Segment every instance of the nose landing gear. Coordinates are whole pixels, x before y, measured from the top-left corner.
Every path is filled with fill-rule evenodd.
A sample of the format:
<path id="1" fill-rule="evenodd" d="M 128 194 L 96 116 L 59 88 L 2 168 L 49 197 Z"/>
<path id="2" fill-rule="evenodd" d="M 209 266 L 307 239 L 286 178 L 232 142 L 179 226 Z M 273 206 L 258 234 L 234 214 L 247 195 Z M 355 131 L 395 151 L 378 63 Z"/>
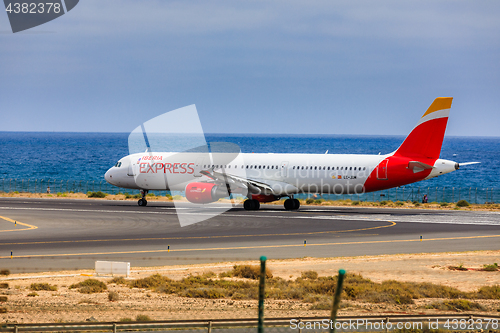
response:
<path id="1" fill-rule="evenodd" d="M 147 206 L 147 200 L 145 198 L 148 192 L 148 190 L 141 190 L 140 192 L 142 196 L 142 198 L 138 200 L 138 205 L 141 206 Z"/>

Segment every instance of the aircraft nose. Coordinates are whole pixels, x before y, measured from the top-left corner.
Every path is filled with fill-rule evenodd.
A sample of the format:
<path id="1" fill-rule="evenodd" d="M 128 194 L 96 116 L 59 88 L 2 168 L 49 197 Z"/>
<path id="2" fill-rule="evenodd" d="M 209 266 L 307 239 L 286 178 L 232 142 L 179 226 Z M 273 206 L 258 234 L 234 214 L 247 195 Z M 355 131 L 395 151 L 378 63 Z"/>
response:
<path id="1" fill-rule="evenodd" d="M 107 183 L 108 181 L 108 183 L 113 185 L 112 178 L 112 172 L 110 168 L 105 174 L 104 177 L 106 181 Z"/>

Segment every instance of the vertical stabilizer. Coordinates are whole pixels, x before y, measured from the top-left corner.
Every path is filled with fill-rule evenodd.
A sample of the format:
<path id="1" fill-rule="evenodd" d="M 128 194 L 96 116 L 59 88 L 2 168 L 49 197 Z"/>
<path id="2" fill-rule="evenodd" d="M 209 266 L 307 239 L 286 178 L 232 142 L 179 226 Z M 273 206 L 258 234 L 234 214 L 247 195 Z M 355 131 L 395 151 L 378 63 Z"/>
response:
<path id="1" fill-rule="evenodd" d="M 396 151 L 394 155 L 414 158 L 419 159 L 438 159 L 440 155 L 442 144 L 446 129 L 449 113 L 453 98 L 449 97 L 438 97 L 434 101 L 422 117 L 420 121 Z"/>

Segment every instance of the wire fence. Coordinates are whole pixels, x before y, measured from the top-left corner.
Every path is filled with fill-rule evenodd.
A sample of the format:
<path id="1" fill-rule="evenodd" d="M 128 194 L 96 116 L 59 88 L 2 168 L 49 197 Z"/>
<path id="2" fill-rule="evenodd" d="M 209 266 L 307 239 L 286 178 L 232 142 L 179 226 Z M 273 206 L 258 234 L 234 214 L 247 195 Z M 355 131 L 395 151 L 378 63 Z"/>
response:
<path id="1" fill-rule="evenodd" d="M 330 200 L 346 199 L 375 202 L 386 201 L 413 201 L 421 202 L 426 194 L 428 198 L 428 202 L 440 202 L 454 203 L 464 199 L 470 203 L 481 204 L 492 204 L 497 202 L 500 194 L 500 189 L 494 188 L 464 187 L 426 187 L 404 186 L 381 191 L 361 194 L 347 195 L 322 195 L 322 199 L 332 199 Z"/>
<path id="2" fill-rule="evenodd" d="M 429 187 L 403 186 L 382 191 L 360 194 L 344 195 L 326 194 L 320 195 L 321 198 L 329 200 L 344 200 L 348 199 L 352 200 L 376 202 L 385 201 L 422 201 L 424 195 L 428 195 L 428 202 L 444 202 L 453 203 L 462 200 L 477 204 L 490 204 L 497 203 L 500 196 L 500 189 L 489 187 L 485 188 L 475 187 Z M 129 190 L 116 187 L 104 181 L 72 180 L 42 179 L 0 179 L 0 192 L 9 193 L 15 192 L 34 193 L 72 193 L 102 192 L 108 194 L 131 193 L 138 193 L 138 190 Z M 164 191 L 149 191 L 156 195 L 177 194 L 184 195 L 180 192 L 172 193 Z M 295 196 L 300 199 L 306 199 L 312 197 L 312 194 L 300 194 Z"/>

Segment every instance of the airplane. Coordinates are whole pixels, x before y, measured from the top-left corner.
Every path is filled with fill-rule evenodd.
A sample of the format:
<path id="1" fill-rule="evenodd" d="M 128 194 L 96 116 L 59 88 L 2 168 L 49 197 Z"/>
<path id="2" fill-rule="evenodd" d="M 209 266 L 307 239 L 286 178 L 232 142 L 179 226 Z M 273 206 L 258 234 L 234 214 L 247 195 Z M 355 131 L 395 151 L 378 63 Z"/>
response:
<path id="1" fill-rule="evenodd" d="M 325 194 L 358 194 L 389 189 L 433 178 L 458 170 L 462 166 L 480 162 L 459 163 L 439 158 L 452 102 L 452 97 L 440 97 L 435 99 L 418 123 L 396 151 L 385 155 L 347 154 L 311 154 L 240 153 L 236 159 L 233 154 L 221 154 L 216 158 L 208 154 L 193 152 L 150 152 L 132 154 L 122 158 L 104 174 L 105 179 L 108 183 L 123 188 L 140 190 L 143 197 L 137 201 L 139 206 L 147 206 L 146 194 L 151 190 L 184 191 L 187 201 L 196 204 L 209 204 L 238 193 L 247 198 L 243 204 L 244 210 L 258 210 L 261 203 L 272 202 L 285 197 L 284 206 L 285 210 L 298 210 L 301 204 L 294 196 L 302 193 Z"/>

